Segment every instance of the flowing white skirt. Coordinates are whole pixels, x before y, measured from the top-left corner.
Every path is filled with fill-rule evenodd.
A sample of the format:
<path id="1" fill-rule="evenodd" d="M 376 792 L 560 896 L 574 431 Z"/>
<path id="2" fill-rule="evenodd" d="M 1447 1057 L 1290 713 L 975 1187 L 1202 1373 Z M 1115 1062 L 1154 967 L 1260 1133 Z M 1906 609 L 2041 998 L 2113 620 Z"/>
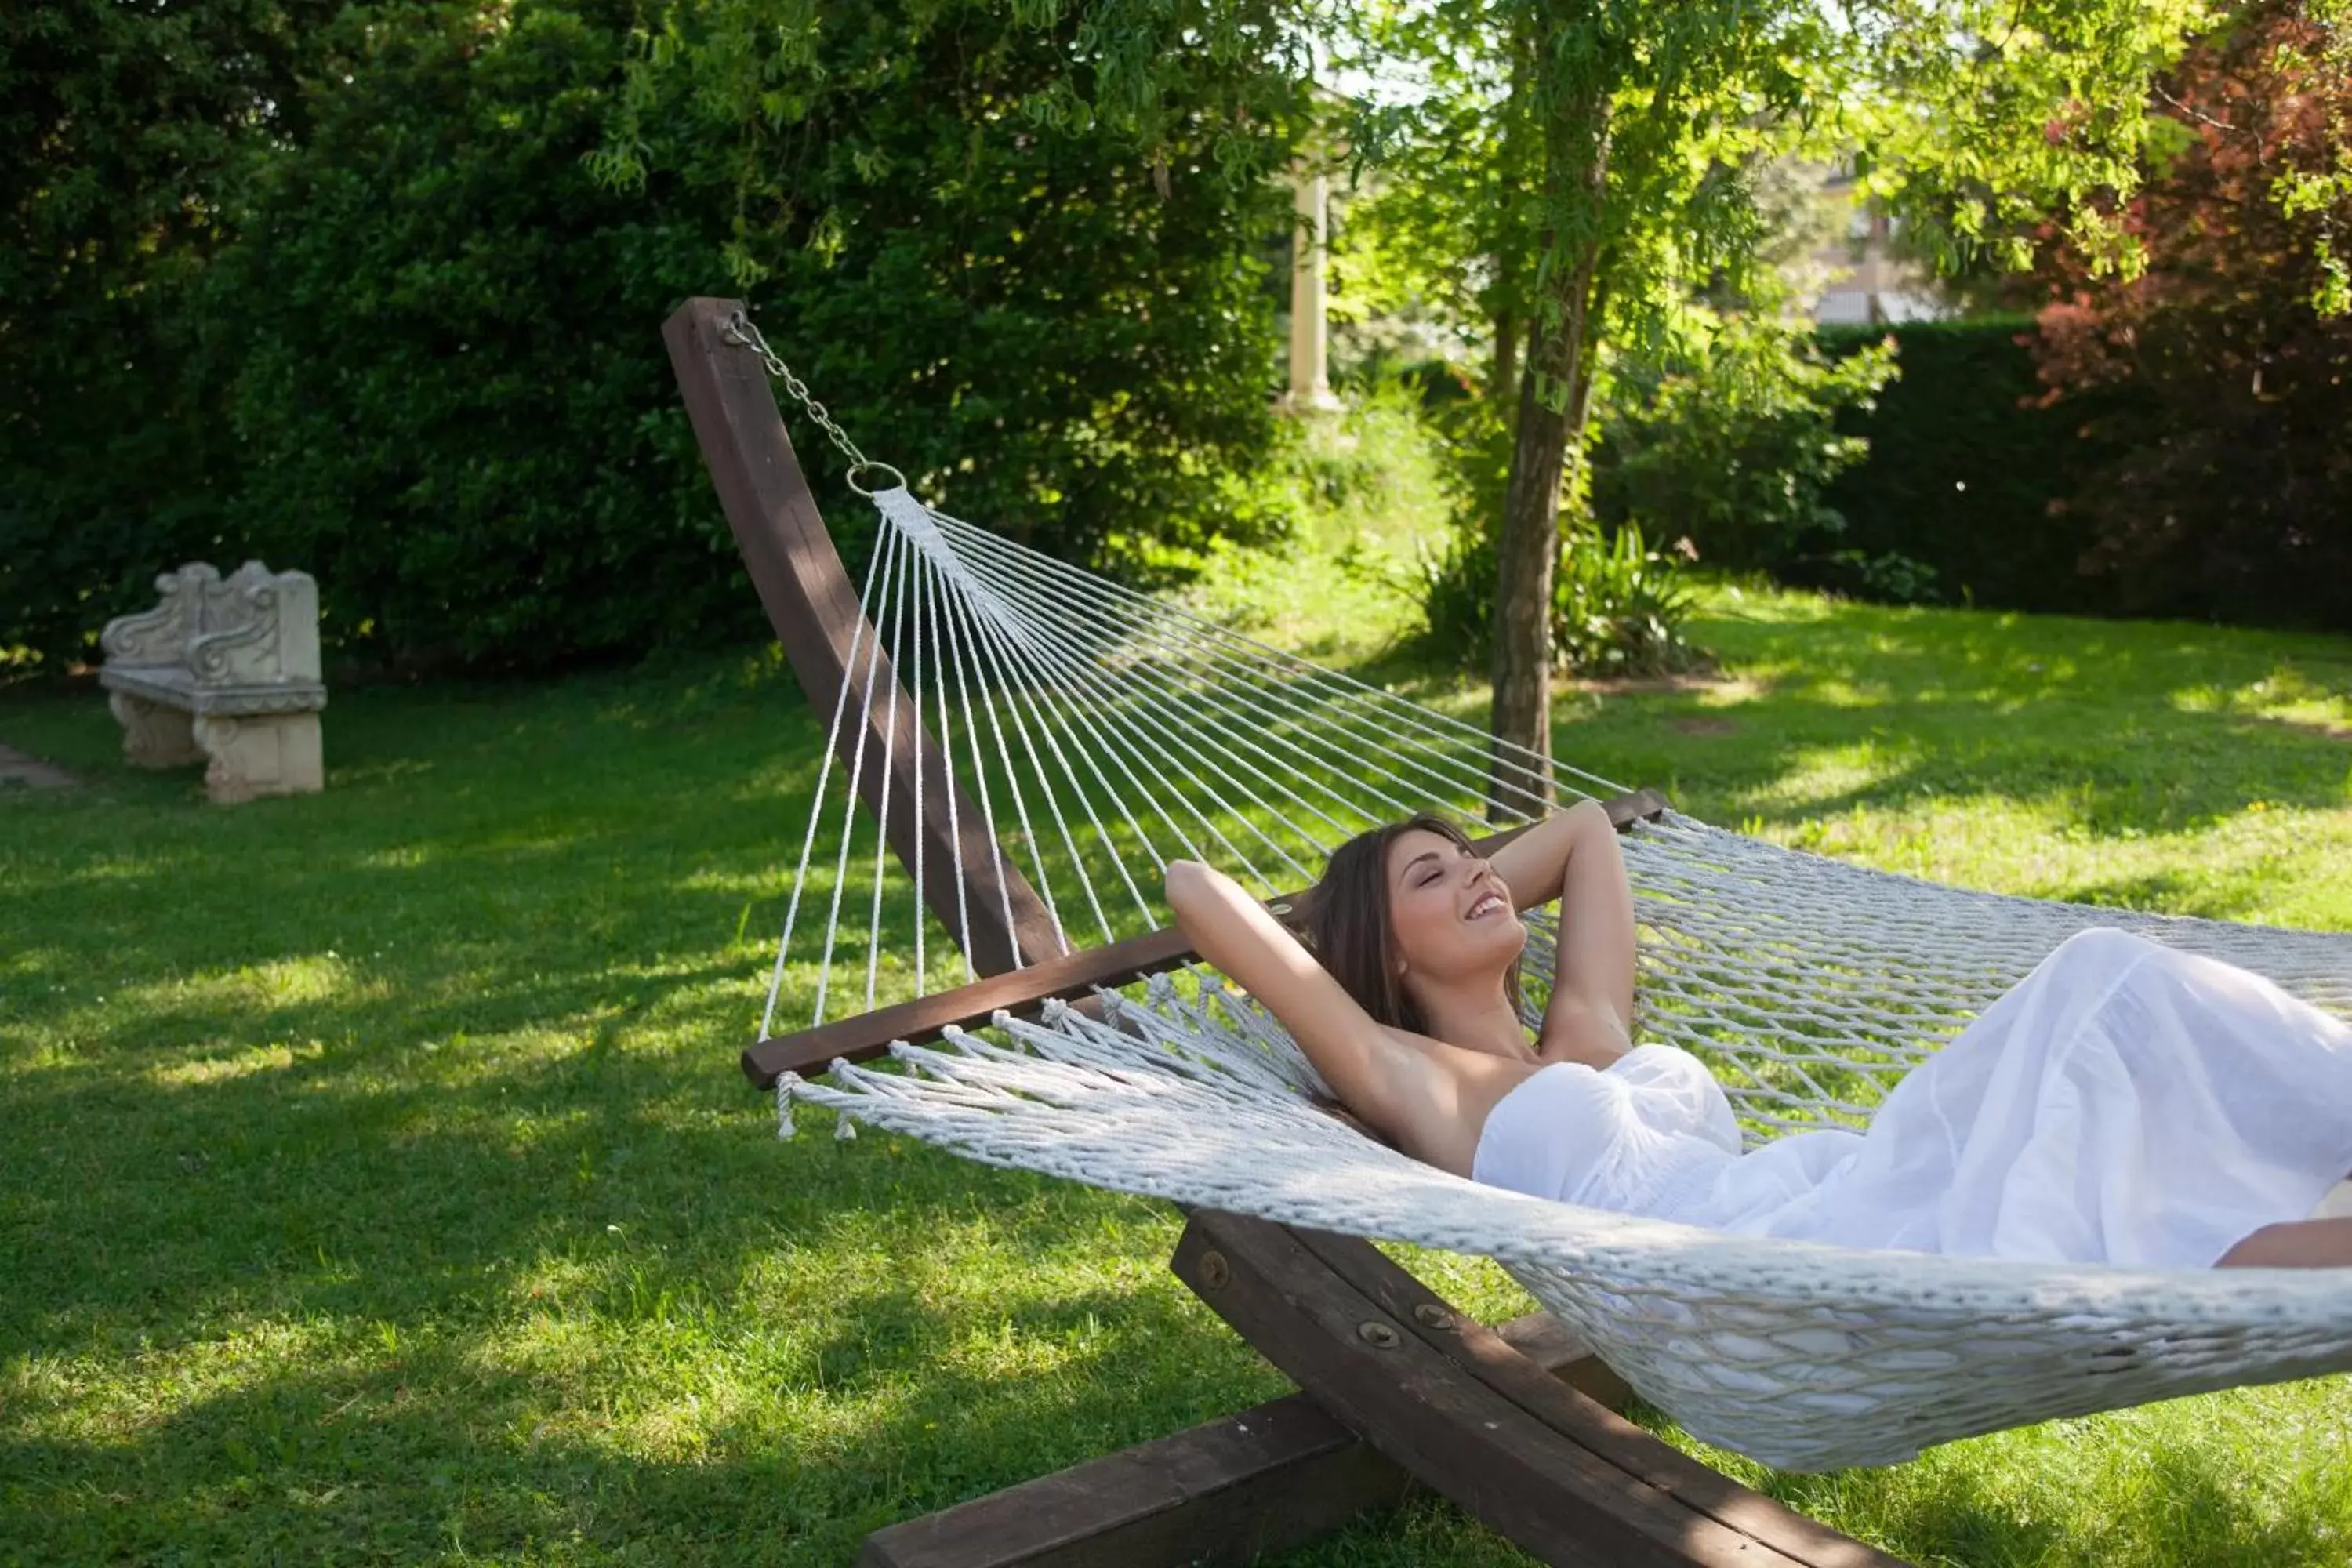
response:
<path id="1" fill-rule="evenodd" d="M 2208 1267 L 2249 1233 L 2269 1224 L 2309 1216 L 2352 1170 L 2352 1027 L 2248 972 L 2114 930 L 2080 932 L 1890 1092 L 1864 1134 L 1830 1131 L 1793 1134 L 1672 1183 L 1659 1195 L 1658 1216 L 1749 1234 L 1954 1254 L 2157 1268 Z"/>

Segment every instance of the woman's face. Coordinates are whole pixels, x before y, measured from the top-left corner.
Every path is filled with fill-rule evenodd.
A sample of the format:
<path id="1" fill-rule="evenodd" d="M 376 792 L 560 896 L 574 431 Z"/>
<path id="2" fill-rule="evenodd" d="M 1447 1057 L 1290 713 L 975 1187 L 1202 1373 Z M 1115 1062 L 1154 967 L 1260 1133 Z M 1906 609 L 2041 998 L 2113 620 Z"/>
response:
<path id="1" fill-rule="evenodd" d="M 1528 932 L 1513 909 L 1507 887 L 1475 852 L 1438 833 L 1418 828 L 1405 831 L 1389 847 L 1386 868 L 1391 931 L 1406 983 L 1451 984 L 1498 979 L 1522 951 Z"/>

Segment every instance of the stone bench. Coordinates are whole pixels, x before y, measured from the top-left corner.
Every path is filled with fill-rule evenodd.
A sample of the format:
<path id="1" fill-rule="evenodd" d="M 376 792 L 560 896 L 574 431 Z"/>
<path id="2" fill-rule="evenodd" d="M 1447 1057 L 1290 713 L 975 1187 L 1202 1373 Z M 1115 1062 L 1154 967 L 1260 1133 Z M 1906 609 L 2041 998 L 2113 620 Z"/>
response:
<path id="1" fill-rule="evenodd" d="M 320 676 L 316 582 L 299 570 L 272 574 L 259 562 L 249 562 L 225 579 L 210 564 L 192 563 L 156 578 L 163 603 L 152 610 L 111 620 L 103 630 L 100 679 L 124 730 L 125 757 L 135 765 L 161 768 L 205 761 L 207 795 L 215 803 L 237 803 L 261 795 L 320 792 L 324 785 L 320 713 L 328 696 Z"/>

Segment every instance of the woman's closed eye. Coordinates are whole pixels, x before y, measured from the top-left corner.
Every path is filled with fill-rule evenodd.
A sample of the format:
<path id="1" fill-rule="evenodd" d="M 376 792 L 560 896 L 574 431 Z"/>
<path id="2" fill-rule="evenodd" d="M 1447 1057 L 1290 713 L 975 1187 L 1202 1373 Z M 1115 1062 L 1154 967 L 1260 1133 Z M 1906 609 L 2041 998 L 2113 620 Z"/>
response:
<path id="1" fill-rule="evenodd" d="M 1435 885 L 1446 878 L 1448 868 L 1434 853 L 1418 856 L 1406 873 L 1406 886 L 1417 889 Z M 1472 853 L 1466 847 L 1455 846 L 1456 861 L 1472 858 Z"/>

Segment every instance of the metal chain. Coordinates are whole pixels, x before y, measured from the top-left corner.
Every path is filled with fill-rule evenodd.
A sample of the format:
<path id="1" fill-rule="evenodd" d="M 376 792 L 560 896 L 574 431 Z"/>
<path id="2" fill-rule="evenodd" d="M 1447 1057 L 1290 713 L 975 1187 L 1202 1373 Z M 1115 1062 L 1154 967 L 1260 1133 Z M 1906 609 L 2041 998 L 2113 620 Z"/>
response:
<path id="1" fill-rule="evenodd" d="M 801 405 L 835 447 L 852 462 L 846 481 L 861 494 L 872 494 L 871 489 L 858 482 L 862 476 L 877 472 L 888 474 L 903 488 L 905 479 L 894 467 L 869 459 L 782 359 L 771 347 L 745 310 L 738 309 L 723 322 L 725 338 L 730 343 L 748 348 L 759 355 L 769 374 L 782 383 L 785 391 Z"/>

